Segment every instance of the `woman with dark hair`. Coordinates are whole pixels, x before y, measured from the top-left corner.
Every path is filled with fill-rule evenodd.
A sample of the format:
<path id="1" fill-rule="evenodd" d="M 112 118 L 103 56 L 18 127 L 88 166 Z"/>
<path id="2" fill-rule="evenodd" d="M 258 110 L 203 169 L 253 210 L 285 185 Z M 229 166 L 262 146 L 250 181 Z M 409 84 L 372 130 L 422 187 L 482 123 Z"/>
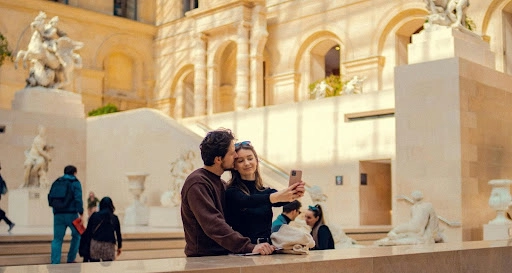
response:
<path id="1" fill-rule="evenodd" d="M 235 143 L 235 150 L 237 153 L 237 158 L 235 159 L 234 168 L 231 172 L 231 177 L 226 190 L 226 221 L 233 229 L 250 238 L 252 243 L 259 243 L 266 242 L 271 243 L 270 239 L 272 220 L 273 216 L 272 207 L 278 207 L 286 204 L 303 196 L 305 191 L 303 182 L 299 182 L 292 185 L 285 189 L 278 191 L 274 189 L 264 187 L 259 171 L 259 165 L 258 156 L 254 148 L 249 141 Z"/>
<path id="2" fill-rule="evenodd" d="M 122 239 L 120 227 L 120 223 L 118 217 L 114 214 L 115 208 L 110 197 L 105 197 L 101 199 L 98 212 L 94 212 L 89 219 L 86 231 L 82 236 L 88 236 L 91 238 L 90 245 L 90 262 L 107 261 L 112 261 L 121 254 L 122 244 Z M 117 256 L 116 253 L 116 241 L 117 243 Z"/>
<path id="3" fill-rule="evenodd" d="M 312 228 L 311 234 L 315 242 L 315 247 L 311 249 L 313 250 L 335 249 L 334 242 L 333 237 L 331 232 L 327 225 L 325 224 L 323 214 L 322 207 L 318 204 L 314 206 L 309 206 L 305 214 L 305 218 L 306 224 Z"/>

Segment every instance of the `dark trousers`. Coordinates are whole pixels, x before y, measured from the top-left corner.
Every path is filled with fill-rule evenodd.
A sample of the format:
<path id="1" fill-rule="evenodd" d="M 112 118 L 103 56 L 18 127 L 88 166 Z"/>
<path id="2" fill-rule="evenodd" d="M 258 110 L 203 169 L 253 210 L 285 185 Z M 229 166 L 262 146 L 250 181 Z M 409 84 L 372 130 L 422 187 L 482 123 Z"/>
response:
<path id="1" fill-rule="evenodd" d="M 3 220 L 5 221 L 7 225 L 11 225 L 12 223 L 6 216 L 5 210 L 4 212 L 1 208 L 0 210 L 0 221 Z"/>

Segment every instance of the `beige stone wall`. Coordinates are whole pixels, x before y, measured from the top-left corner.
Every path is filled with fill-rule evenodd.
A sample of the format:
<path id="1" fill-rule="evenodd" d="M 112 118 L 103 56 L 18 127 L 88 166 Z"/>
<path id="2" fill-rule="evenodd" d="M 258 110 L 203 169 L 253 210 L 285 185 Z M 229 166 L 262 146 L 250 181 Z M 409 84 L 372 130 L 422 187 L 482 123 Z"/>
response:
<path id="1" fill-rule="evenodd" d="M 482 240 L 482 225 L 487 223 L 495 217 L 495 211 L 488 205 L 490 194 L 492 189 L 488 182 L 493 179 L 510 179 L 512 172 L 510 168 L 512 161 L 512 142 L 510 137 L 512 130 L 512 111 L 509 107 L 512 103 L 512 94 L 510 88 L 512 84 L 512 77 L 472 63 L 461 60 L 460 65 L 461 74 L 460 83 L 461 88 L 460 99 L 462 162 L 461 168 L 462 172 L 462 217 L 464 226 L 463 235 L 463 240 Z"/>

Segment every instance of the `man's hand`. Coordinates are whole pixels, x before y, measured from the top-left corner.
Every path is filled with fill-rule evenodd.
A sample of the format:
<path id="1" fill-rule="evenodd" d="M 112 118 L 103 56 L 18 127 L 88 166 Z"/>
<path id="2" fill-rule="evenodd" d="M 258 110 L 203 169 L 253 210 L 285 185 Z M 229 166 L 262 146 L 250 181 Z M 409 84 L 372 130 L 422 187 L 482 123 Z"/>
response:
<path id="1" fill-rule="evenodd" d="M 275 249 L 275 247 L 274 246 L 269 244 L 270 243 L 259 243 L 261 244 L 257 244 L 253 250 L 252 253 L 258 253 L 262 255 L 269 255 L 273 253 Z"/>

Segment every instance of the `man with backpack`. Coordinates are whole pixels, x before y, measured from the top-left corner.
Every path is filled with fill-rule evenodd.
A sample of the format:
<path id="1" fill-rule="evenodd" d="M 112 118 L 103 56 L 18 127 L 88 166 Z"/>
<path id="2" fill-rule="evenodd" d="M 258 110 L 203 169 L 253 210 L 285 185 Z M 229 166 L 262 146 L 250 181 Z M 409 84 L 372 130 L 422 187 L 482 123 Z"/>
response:
<path id="1" fill-rule="evenodd" d="M 51 264 L 59 264 L 61 259 L 62 247 L 63 239 L 68 226 L 71 230 L 71 235 L 72 237 L 69 250 L 67 257 L 67 263 L 74 263 L 78 251 L 80 239 L 80 234 L 74 226 L 72 222 L 79 217 L 81 218 L 83 214 L 82 188 L 80 182 L 76 177 L 77 169 L 75 166 L 69 165 L 64 168 L 64 175 L 60 177 L 52 184 L 48 197 L 49 205 L 52 207 L 54 216 L 54 237 L 51 246 Z"/>

